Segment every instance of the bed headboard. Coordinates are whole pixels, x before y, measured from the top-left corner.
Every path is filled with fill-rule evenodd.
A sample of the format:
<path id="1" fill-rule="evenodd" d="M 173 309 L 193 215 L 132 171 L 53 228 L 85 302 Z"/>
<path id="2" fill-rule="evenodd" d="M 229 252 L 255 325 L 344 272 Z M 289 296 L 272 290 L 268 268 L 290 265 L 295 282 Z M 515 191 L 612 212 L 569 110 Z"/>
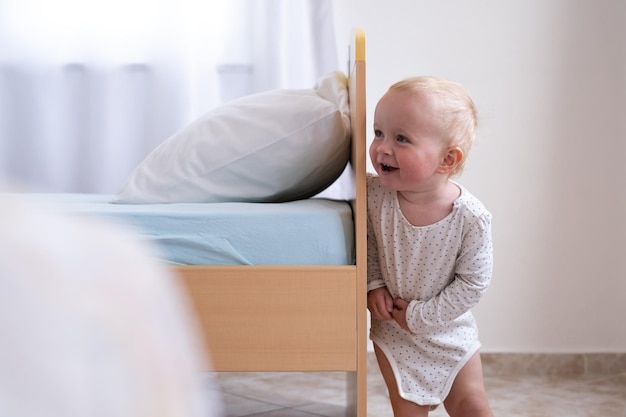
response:
<path id="1" fill-rule="evenodd" d="M 351 37 L 349 56 L 349 97 L 352 134 L 351 149 L 351 165 L 355 176 L 356 198 L 352 201 L 354 215 L 356 235 L 356 265 L 366 265 L 366 153 L 366 113 L 365 34 L 362 29 L 353 29 Z"/>
<path id="2" fill-rule="evenodd" d="M 365 399 L 367 395 L 367 385 L 366 381 L 367 369 L 367 307 L 366 303 L 367 283 L 367 227 L 366 166 L 367 145 L 366 136 L 366 87 L 365 48 L 365 32 L 359 28 L 352 31 L 349 55 L 349 98 L 352 135 L 351 146 L 351 165 L 354 175 L 356 191 L 356 197 L 352 202 L 355 230 L 356 288 L 356 300 L 357 354 L 357 372 L 353 373 L 349 383 L 353 388 L 354 401 L 352 403 L 356 408 L 348 414 L 364 416 L 366 412 Z"/>

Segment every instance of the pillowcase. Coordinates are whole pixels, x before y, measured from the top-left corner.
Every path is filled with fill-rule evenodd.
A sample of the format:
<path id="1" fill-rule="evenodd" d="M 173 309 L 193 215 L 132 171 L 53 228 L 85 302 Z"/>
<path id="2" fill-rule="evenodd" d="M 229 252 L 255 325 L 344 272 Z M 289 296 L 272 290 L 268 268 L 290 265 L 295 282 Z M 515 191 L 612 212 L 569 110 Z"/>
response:
<path id="1" fill-rule="evenodd" d="M 346 76 L 340 72 L 333 72 L 322 78 L 314 89 L 292 90 L 274 90 L 243 97 L 212 110 L 163 142 L 142 161 L 116 196 L 113 203 L 234 202 L 283 202 L 311 197 L 326 188 L 343 172 L 350 155 L 350 133 L 349 101 Z"/>

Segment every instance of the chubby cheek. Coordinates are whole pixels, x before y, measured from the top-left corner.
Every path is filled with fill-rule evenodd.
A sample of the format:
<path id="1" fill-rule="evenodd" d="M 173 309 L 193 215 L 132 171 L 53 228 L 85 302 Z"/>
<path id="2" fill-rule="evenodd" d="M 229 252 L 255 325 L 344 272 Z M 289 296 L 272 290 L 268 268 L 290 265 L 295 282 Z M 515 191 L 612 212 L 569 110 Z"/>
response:
<path id="1" fill-rule="evenodd" d="M 396 154 L 396 158 L 395 160 L 400 172 L 401 177 L 407 180 L 413 180 L 422 176 L 424 172 L 429 170 L 429 167 L 427 166 L 427 162 L 415 155 L 411 154 Z"/>
<path id="2" fill-rule="evenodd" d="M 405 162 L 402 166 L 404 167 L 402 170 L 402 180 L 409 183 L 418 183 L 426 180 L 433 176 L 435 172 L 436 168 L 433 164 L 428 161 L 421 160 L 413 160 L 409 163 Z"/>
<path id="3" fill-rule="evenodd" d="M 373 141 L 369 148 L 369 154 L 370 160 L 373 166 L 378 173 L 377 154 L 377 145 L 376 141 Z"/>

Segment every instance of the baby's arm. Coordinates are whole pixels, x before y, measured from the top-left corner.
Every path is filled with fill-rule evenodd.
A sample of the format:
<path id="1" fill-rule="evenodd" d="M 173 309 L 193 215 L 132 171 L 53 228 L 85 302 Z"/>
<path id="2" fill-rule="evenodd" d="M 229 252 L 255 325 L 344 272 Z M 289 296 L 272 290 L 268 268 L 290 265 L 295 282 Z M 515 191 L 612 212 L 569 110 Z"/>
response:
<path id="1" fill-rule="evenodd" d="M 491 280 L 493 265 L 493 255 L 490 216 L 484 216 L 470 227 L 463 241 L 460 254 L 456 262 L 455 276 L 451 283 L 436 296 L 426 301 L 410 301 L 406 310 L 406 317 L 409 329 L 415 333 L 422 333 L 427 331 L 430 326 L 448 323 L 468 311 L 478 303 L 486 291 Z"/>

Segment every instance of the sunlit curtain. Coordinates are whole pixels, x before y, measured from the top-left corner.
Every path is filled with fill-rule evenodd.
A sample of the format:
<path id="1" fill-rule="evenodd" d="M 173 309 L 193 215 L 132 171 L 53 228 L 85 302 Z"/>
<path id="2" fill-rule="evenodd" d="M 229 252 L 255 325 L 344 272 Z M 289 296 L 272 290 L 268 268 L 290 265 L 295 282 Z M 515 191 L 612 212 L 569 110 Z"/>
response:
<path id="1" fill-rule="evenodd" d="M 29 190 L 51 192 L 116 192 L 134 168 L 154 147 L 195 118 L 221 103 L 242 95 L 274 88 L 312 88 L 319 76 L 338 68 L 331 0 L 54 0 L 0 0 L 0 180 L 24 184 Z"/>

